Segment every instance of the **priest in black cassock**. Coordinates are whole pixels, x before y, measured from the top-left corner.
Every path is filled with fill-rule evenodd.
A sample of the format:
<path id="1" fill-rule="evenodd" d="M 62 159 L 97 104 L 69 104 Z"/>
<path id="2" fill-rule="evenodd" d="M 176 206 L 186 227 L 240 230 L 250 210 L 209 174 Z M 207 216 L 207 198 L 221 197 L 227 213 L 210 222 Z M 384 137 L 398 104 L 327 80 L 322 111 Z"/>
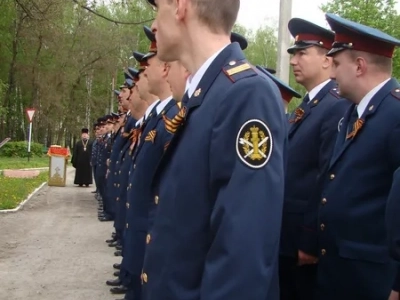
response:
<path id="1" fill-rule="evenodd" d="M 73 150 L 73 155 L 71 160 L 72 166 L 76 169 L 74 183 L 80 186 L 80 187 L 84 185 L 87 187 L 92 183 L 92 171 L 91 164 L 92 146 L 92 142 L 89 138 L 89 131 L 87 128 L 83 128 L 81 132 L 81 139 L 76 144 Z"/>

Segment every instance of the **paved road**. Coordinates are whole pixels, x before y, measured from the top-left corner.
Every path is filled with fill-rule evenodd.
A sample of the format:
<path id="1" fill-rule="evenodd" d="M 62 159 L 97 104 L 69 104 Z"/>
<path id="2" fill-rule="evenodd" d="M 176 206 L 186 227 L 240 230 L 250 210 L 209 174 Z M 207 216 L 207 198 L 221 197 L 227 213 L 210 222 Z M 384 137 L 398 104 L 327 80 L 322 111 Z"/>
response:
<path id="1" fill-rule="evenodd" d="M 16 213 L 0 214 L 0 300 L 98 300 L 119 298 L 111 295 L 105 283 L 106 279 L 112 279 L 112 264 L 119 261 L 113 254 L 114 248 L 109 248 L 104 241 L 109 238 L 112 231 L 112 222 L 100 223 L 97 219 L 97 203 L 91 192 L 93 188 L 80 188 L 72 185 L 74 170 L 68 169 L 67 187 L 50 187 L 46 186 L 27 203 L 22 210 Z"/>

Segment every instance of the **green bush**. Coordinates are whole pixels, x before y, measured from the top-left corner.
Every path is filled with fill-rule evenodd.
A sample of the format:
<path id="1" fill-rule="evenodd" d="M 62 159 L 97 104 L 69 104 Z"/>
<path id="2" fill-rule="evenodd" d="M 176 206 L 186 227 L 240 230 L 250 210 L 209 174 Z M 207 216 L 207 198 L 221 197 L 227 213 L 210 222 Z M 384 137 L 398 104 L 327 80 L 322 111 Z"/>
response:
<path id="1" fill-rule="evenodd" d="M 18 142 L 9 142 L 3 146 L 0 150 L 0 157 L 28 157 L 28 153 L 27 151 L 28 147 L 28 143 L 25 141 L 20 141 Z M 39 157 L 43 155 L 43 145 L 39 143 L 31 143 L 31 157 L 35 156 Z"/>

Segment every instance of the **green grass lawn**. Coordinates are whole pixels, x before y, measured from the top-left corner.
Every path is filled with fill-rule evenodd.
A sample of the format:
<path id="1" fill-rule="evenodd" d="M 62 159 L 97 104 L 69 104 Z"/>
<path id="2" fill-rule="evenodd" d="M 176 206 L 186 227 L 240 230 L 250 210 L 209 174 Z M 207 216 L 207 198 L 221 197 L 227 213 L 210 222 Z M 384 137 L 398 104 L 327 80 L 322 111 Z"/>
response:
<path id="1" fill-rule="evenodd" d="M 0 158 L 0 170 L 7 169 L 18 169 L 33 168 L 48 167 L 49 165 L 49 157 L 45 155 L 42 157 L 31 157 L 29 163 L 27 158 L 1 157 Z"/>
<path id="2" fill-rule="evenodd" d="M 44 182 L 47 182 L 48 178 L 48 171 L 42 171 L 40 175 L 34 178 L 10 178 L 0 175 L 0 210 L 16 208 L 22 201 L 38 187 Z"/>

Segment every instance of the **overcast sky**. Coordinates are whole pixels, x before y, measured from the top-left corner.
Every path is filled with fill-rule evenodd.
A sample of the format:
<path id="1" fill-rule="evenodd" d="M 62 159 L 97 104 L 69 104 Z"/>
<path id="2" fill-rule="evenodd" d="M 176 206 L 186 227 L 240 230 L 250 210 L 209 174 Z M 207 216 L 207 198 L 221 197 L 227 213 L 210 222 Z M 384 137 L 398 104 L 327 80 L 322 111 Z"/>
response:
<path id="1" fill-rule="evenodd" d="M 279 16 L 279 0 L 241 0 L 241 6 L 238 19 L 238 22 L 248 28 L 256 29 L 261 25 L 271 20 L 277 24 Z M 326 3 L 328 0 L 292 0 L 292 17 L 297 17 L 305 19 L 324 27 L 328 27 L 323 13 L 319 8 L 320 5 Z M 397 8 L 400 9 L 400 2 L 397 3 Z"/>

